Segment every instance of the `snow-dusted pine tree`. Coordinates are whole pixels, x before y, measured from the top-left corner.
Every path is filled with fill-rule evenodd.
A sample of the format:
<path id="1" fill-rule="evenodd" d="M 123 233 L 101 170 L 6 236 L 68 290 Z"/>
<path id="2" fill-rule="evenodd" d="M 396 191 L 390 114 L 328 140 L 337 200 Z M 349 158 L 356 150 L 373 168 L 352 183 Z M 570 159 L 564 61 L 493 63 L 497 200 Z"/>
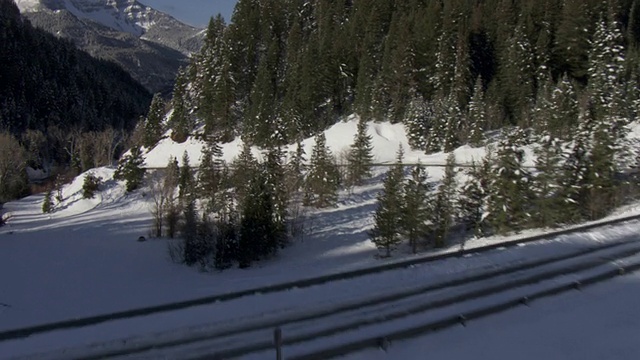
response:
<path id="1" fill-rule="evenodd" d="M 489 220 L 494 231 L 499 234 L 503 234 L 509 231 L 524 229 L 530 220 L 530 210 L 532 197 L 531 192 L 531 176 L 524 166 L 525 154 L 521 147 L 523 135 L 521 130 L 515 130 L 506 136 L 498 145 L 496 162 L 492 174 L 491 193 L 488 200 Z"/>
<path id="2" fill-rule="evenodd" d="M 185 150 L 182 157 L 182 166 L 180 167 L 179 190 L 179 199 L 183 205 L 195 198 L 196 185 L 193 171 L 190 164 L 190 159 L 187 151 Z"/>
<path id="3" fill-rule="evenodd" d="M 126 181 L 126 190 L 129 192 L 136 190 L 142 183 L 146 169 L 143 167 L 144 161 L 140 147 L 133 147 L 130 151 L 130 153 L 124 156 L 120 161 L 114 175 L 114 179 Z"/>
<path id="4" fill-rule="evenodd" d="M 434 202 L 433 209 L 431 213 L 432 230 L 435 247 L 441 247 L 445 246 L 449 231 L 453 224 L 455 216 L 455 210 L 457 206 L 456 192 L 457 186 L 455 163 L 455 156 L 453 152 L 448 155 L 445 171 L 445 175 L 438 189 Z"/>
<path id="5" fill-rule="evenodd" d="M 573 223 L 581 221 L 586 218 L 586 210 L 587 205 L 586 200 L 588 195 L 589 179 L 591 171 L 590 154 L 592 143 L 591 136 L 593 127 L 592 120 L 581 113 L 578 127 L 575 131 L 570 151 L 566 153 L 562 169 L 560 183 L 561 188 L 559 194 L 562 201 L 561 218 L 561 223 Z"/>
<path id="6" fill-rule="evenodd" d="M 547 129 L 550 135 L 562 139 L 567 139 L 572 131 L 577 125 L 579 113 L 576 90 L 566 73 L 560 80 L 555 88 L 551 93 L 548 124 Z"/>
<path id="7" fill-rule="evenodd" d="M 348 156 L 347 185 L 350 186 L 361 185 L 364 180 L 371 177 L 371 170 L 373 159 L 373 155 L 372 136 L 367 133 L 367 123 L 361 119 L 358 121 L 357 131 L 353 143 L 350 148 Z"/>
<path id="8" fill-rule="evenodd" d="M 486 127 L 486 105 L 484 97 L 484 93 L 482 79 L 478 77 L 475 84 L 472 97 L 469 103 L 467 115 L 468 133 L 468 141 L 471 146 L 478 147 L 482 145 L 484 135 L 484 131 Z"/>
<path id="9" fill-rule="evenodd" d="M 432 126 L 433 112 L 431 107 L 422 96 L 414 94 L 409 103 L 407 109 L 403 123 L 406 130 L 409 143 L 409 145 L 412 149 L 425 150 L 427 149 L 427 138 Z"/>
<path id="10" fill-rule="evenodd" d="M 305 187 L 304 204 L 307 206 L 313 206 L 321 208 L 335 205 L 338 195 L 337 193 L 339 185 L 339 175 L 338 170 L 333 160 L 333 156 L 330 150 L 326 144 L 326 135 L 321 131 L 315 138 L 315 145 L 311 154 L 309 171 L 305 180 L 304 189 Z"/>
<path id="11" fill-rule="evenodd" d="M 598 23 L 593 37 L 592 46 L 589 58 L 589 83 L 586 91 L 591 100 L 593 115 L 597 120 L 608 123 L 611 135 L 617 138 L 623 137 L 617 132 L 622 132 L 628 120 L 628 112 L 629 108 L 626 102 L 626 72 L 624 46 L 624 39 L 618 22 L 611 19 L 607 20 L 603 17 Z"/>
<path id="12" fill-rule="evenodd" d="M 205 146 L 202 152 L 197 178 L 197 191 L 200 198 L 206 202 L 206 213 L 217 213 L 223 205 L 218 196 L 221 186 L 221 178 L 222 160 L 219 159 L 221 148 L 216 144 L 213 146 Z"/>
<path id="13" fill-rule="evenodd" d="M 385 252 L 385 257 L 390 257 L 392 252 L 401 242 L 400 234 L 402 230 L 403 189 L 404 167 L 403 162 L 404 152 L 401 146 L 397 154 L 396 164 L 388 171 L 384 183 L 384 189 L 378 196 L 378 206 L 374 215 L 374 227 L 370 233 L 371 239 L 378 249 Z"/>
<path id="14" fill-rule="evenodd" d="M 407 237 L 413 253 L 417 253 L 418 247 L 418 242 L 426 236 L 427 228 L 427 223 L 431 217 L 430 210 L 433 185 L 428 181 L 429 177 L 425 167 L 419 163 L 412 168 L 411 177 L 405 180 L 404 184 L 402 214 L 402 226 L 403 234 Z"/>
<path id="15" fill-rule="evenodd" d="M 171 138 L 178 143 L 185 142 L 193 129 L 191 114 L 188 98 L 188 82 L 187 75 L 183 69 L 178 73 L 174 87 L 173 96 L 171 103 L 173 110 L 169 117 L 168 124 L 172 131 Z"/>
<path id="16" fill-rule="evenodd" d="M 483 225 L 486 203 L 488 195 L 488 189 L 492 158 L 490 151 L 481 164 L 472 163 L 471 167 L 466 171 L 467 179 L 461 188 L 458 194 L 458 217 L 460 221 L 465 227 L 467 231 L 473 230 L 474 236 L 479 237 L 484 236 Z"/>
<path id="17" fill-rule="evenodd" d="M 287 181 L 286 181 L 289 193 L 292 194 L 299 191 L 303 187 L 305 175 L 306 168 L 305 161 L 305 152 L 304 147 L 301 141 L 298 141 L 296 145 L 296 150 L 290 154 L 290 159 L 286 166 L 286 175 Z"/>
<path id="18" fill-rule="evenodd" d="M 238 204 L 243 204 L 246 194 L 247 196 L 249 183 L 253 177 L 258 168 L 258 163 L 253 154 L 251 146 L 248 141 L 243 141 L 242 149 L 239 155 L 233 162 L 231 166 L 233 172 L 231 176 L 232 181 L 232 185 L 235 189 L 235 193 Z"/>
<path id="19" fill-rule="evenodd" d="M 156 145 L 162 136 L 163 130 L 163 123 L 165 112 L 165 105 L 164 101 L 159 93 L 156 93 L 153 97 L 149 110 L 144 122 L 144 130 L 142 142 L 142 145 L 149 149 Z"/>
<path id="20" fill-rule="evenodd" d="M 559 190 L 560 170 L 562 165 L 563 149 L 560 140 L 549 135 L 543 135 L 539 141 L 539 145 L 535 150 L 536 159 L 535 163 L 537 172 L 533 181 L 534 208 L 533 217 L 536 226 L 543 227 L 553 226 L 559 223 L 562 200 L 559 196 Z"/>

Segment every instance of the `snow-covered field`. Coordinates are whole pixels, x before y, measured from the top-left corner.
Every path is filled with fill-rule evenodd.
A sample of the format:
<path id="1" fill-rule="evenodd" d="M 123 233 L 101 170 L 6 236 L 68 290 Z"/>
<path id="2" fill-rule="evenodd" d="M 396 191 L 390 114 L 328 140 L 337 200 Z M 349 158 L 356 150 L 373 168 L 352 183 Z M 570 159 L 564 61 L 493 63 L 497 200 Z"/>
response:
<path id="1" fill-rule="evenodd" d="M 486 318 L 466 323 L 466 327 L 461 326 L 406 341 L 392 343 L 387 352 L 377 348 L 344 357 L 345 360 L 375 360 L 392 359 L 415 360 L 517 359 L 522 360 L 554 359 L 573 360 L 628 360 L 640 358 L 640 316 L 637 303 L 640 298 L 640 273 L 614 279 L 596 286 L 531 303 L 529 308 L 524 306 Z"/>
<path id="2" fill-rule="evenodd" d="M 222 272 L 201 273 L 196 269 L 173 264 L 168 257 L 167 239 L 154 239 L 141 243 L 136 241 L 139 236 L 147 236 L 151 227 L 150 200 L 143 189 L 132 194 L 126 194 L 122 183 L 112 180 L 113 168 L 93 169 L 94 174 L 106 180 L 101 192 L 92 200 L 81 199 L 82 175 L 64 189 L 64 202 L 51 214 L 42 214 L 41 207 L 43 195 L 36 195 L 4 205 L 11 216 L 8 226 L 0 228 L 0 331 L 45 323 L 190 299 L 365 267 L 412 257 L 406 248 L 400 249 L 391 260 L 376 260 L 377 249 L 368 239 L 367 231 L 373 224 L 372 218 L 385 169 L 378 168 L 374 177 L 367 185 L 354 189 L 352 194 L 342 192 L 338 206 L 330 209 L 307 211 L 308 232 L 272 260 L 261 262 L 246 270 L 232 269 Z M 442 153 L 430 155 L 410 150 L 402 126 L 373 122 L 368 128 L 373 140 L 376 162 L 393 162 L 399 145 L 403 145 L 408 163 L 420 161 L 426 164 L 444 164 L 447 155 Z M 405 277 L 405 287 L 428 276 L 454 274 L 484 266 L 498 266 L 501 262 L 517 261 L 532 254 L 522 252 L 515 258 L 505 257 L 486 261 L 450 262 L 424 273 L 419 271 Z M 165 167 L 170 155 L 180 159 L 186 149 L 194 165 L 198 164 L 201 144 L 190 141 L 177 145 L 166 139 L 148 154 L 146 164 L 150 167 Z M 327 131 L 327 143 L 336 154 L 350 145 L 356 130 L 356 120 L 336 124 Z M 455 151 L 458 163 L 469 163 L 484 156 L 484 148 L 463 147 Z M 344 288 L 344 296 L 373 291 L 375 283 L 402 283 L 397 277 Z M 468 240 L 466 247 L 479 246 L 542 232 L 536 229 L 512 236 Z M 195 312 L 190 316 L 172 316 L 180 320 L 168 323 L 167 328 L 202 324 L 203 315 Z M 99 334 L 101 340 L 123 335 L 122 328 L 129 328 L 139 333 L 164 330 L 149 327 L 150 322 L 141 328 L 119 326 L 111 327 L 112 335 Z M 616 232 L 596 232 L 579 241 L 604 242 L 622 236 Z M 225 159 L 229 161 L 240 151 L 241 143 L 233 142 L 224 146 Z M 618 211 L 614 217 L 640 213 L 638 206 L 632 205 Z M 274 300 L 273 304 L 290 302 L 290 307 L 300 300 L 293 291 L 288 299 Z M 429 173 L 435 182 L 442 176 L 443 168 L 431 166 Z M 624 226 L 625 235 L 635 232 L 640 225 L 632 224 Z M 313 144 L 313 138 L 303 143 L 309 155 Z M 3 353 L 2 345 L 13 348 L 16 344 L 0 344 L 0 359 Z M 566 238 L 560 238 L 557 243 L 572 242 Z M 456 251 L 456 246 L 440 251 Z M 400 353 L 395 358 L 409 358 Z M 526 247 L 535 253 L 536 246 Z M 318 301 L 329 301 L 320 297 Z"/>

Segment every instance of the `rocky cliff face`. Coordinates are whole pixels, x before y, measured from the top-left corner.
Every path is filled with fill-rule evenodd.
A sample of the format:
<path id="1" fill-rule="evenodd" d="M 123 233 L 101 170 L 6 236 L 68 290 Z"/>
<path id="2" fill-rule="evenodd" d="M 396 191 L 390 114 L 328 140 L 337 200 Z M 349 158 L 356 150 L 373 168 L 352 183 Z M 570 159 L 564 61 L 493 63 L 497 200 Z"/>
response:
<path id="1" fill-rule="evenodd" d="M 97 57 L 113 60 L 121 65 L 152 92 L 170 92 L 178 68 L 186 63 L 190 54 L 200 49 L 204 35 L 204 31 L 185 24 L 166 14 L 132 0 L 16 0 L 17 4 L 23 13 L 33 24 L 58 36 L 72 41 L 79 47 Z"/>

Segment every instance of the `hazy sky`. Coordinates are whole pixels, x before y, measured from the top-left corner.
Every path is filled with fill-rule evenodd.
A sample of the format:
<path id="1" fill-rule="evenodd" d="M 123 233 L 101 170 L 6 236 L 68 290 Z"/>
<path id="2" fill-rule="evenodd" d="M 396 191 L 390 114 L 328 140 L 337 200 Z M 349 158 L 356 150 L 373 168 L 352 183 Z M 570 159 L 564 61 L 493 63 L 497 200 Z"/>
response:
<path id="1" fill-rule="evenodd" d="M 206 26 L 211 16 L 221 13 L 228 24 L 235 5 L 238 0 L 138 0 L 144 4 L 150 6 L 158 10 L 169 14 L 181 21 L 194 26 L 202 27 Z"/>

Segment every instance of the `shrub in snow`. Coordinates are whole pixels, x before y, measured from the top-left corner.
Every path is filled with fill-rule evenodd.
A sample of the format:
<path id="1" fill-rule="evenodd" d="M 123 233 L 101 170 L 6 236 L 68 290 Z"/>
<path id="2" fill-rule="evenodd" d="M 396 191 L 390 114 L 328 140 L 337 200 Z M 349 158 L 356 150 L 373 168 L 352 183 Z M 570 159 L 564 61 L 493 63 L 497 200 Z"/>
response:
<path id="1" fill-rule="evenodd" d="M 84 180 L 82 189 L 83 191 L 83 199 L 89 199 L 94 198 L 95 194 L 98 190 L 102 182 L 102 177 L 96 177 L 94 174 L 90 173 L 86 175 Z"/>
<path id="2" fill-rule="evenodd" d="M 46 213 L 50 213 L 53 211 L 52 190 L 49 190 L 45 195 L 42 206 L 42 212 L 46 214 Z"/>
<path id="3" fill-rule="evenodd" d="M 141 185 L 146 169 L 142 167 L 144 161 L 140 147 L 135 147 L 131 149 L 131 153 L 121 159 L 114 175 L 114 179 L 126 181 L 126 189 L 128 193 L 136 189 Z"/>

